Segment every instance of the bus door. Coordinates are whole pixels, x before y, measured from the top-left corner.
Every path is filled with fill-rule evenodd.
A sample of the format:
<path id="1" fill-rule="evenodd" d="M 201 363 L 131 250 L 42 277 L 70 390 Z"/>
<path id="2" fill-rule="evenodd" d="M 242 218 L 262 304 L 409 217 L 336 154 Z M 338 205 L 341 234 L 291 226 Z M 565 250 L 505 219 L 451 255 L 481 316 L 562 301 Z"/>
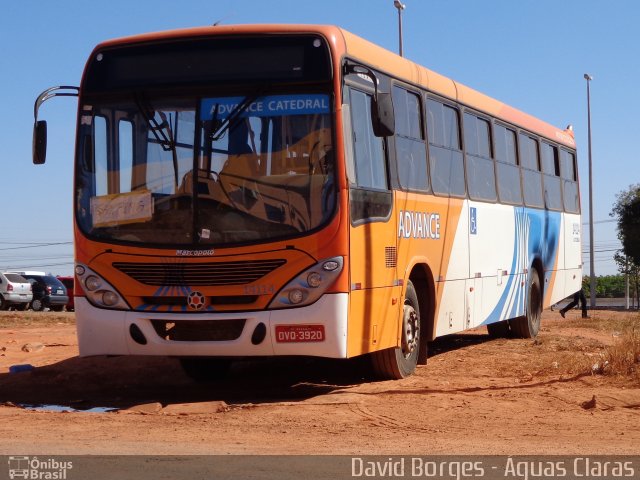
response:
<path id="1" fill-rule="evenodd" d="M 401 287 L 397 282 L 396 263 L 396 221 L 392 213 L 393 197 L 389 182 L 386 140 L 373 134 L 371 116 L 371 92 L 354 86 L 346 89 L 343 116 L 348 174 L 350 185 L 350 279 L 351 287 L 349 313 L 348 354 L 352 356 L 399 345 L 399 315 Z"/>
<path id="2" fill-rule="evenodd" d="M 474 315 L 475 301 L 480 285 L 476 278 L 469 278 L 469 238 L 468 233 L 469 225 L 468 202 L 461 199 L 449 198 L 445 206 L 446 210 L 442 216 L 440 229 L 443 247 L 440 253 L 441 257 L 440 268 L 436 277 L 436 286 L 439 303 L 437 307 L 436 336 L 457 332 L 469 328 Z"/>
<path id="3" fill-rule="evenodd" d="M 441 246 L 438 272 L 435 272 L 438 303 L 436 312 L 436 336 L 459 331 L 466 329 L 474 313 L 474 300 L 476 296 L 476 279 L 471 281 L 469 273 L 469 204 L 465 199 L 466 193 L 464 163 L 460 133 L 460 120 L 459 111 L 454 105 L 436 98 L 427 98 L 427 134 L 429 146 L 429 167 L 432 192 L 442 201 L 440 209 L 440 228 Z"/>

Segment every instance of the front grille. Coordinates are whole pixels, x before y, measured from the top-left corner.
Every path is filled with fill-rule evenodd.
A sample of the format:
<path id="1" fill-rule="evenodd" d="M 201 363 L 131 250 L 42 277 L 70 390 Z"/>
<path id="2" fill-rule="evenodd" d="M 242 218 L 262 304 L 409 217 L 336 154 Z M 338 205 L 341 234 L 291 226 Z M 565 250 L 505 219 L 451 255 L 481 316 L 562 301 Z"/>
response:
<path id="1" fill-rule="evenodd" d="M 150 320 L 158 336 L 165 340 L 174 341 L 229 341 L 238 339 L 242 333 L 246 322 L 245 318 L 235 320 L 217 320 L 213 321 L 203 320 L 198 321 L 186 320 L 166 321 L 168 320 Z"/>
<path id="2" fill-rule="evenodd" d="M 151 297 L 142 297 L 144 305 L 157 306 L 187 307 L 187 296 L 153 296 Z M 223 305 L 246 305 L 255 303 L 258 297 L 255 295 L 240 295 L 236 296 L 216 296 L 208 297 L 209 303 L 216 306 Z"/>
<path id="3" fill-rule="evenodd" d="M 258 280 L 287 262 L 283 259 L 266 260 L 227 262 L 205 263 L 131 263 L 117 262 L 113 264 L 114 267 L 143 284 L 158 286 L 220 286 L 249 284 Z"/>

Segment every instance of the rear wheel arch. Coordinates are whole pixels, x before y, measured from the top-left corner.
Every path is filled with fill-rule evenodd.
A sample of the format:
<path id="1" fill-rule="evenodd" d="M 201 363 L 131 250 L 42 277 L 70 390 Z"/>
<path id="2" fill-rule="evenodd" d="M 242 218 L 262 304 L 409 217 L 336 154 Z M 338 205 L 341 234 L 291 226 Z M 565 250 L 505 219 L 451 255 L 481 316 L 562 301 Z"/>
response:
<path id="1" fill-rule="evenodd" d="M 509 321 L 510 326 L 515 335 L 521 338 L 533 338 L 537 336 L 540 328 L 541 315 L 543 307 L 544 289 L 544 275 L 541 262 L 534 261 L 527 274 L 525 302 L 525 315 Z"/>
<path id="2" fill-rule="evenodd" d="M 413 266 L 408 277 L 413 284 L 416 292 L 420 309 L 421 319 L 420 344 L 420 353 L 418 359 L 418 364 L 426 364 L 428 351 L 428 342 L 435 338 L 435 284 L 431 270 L 427 264 L 423 263 L 418 263 Z"/>

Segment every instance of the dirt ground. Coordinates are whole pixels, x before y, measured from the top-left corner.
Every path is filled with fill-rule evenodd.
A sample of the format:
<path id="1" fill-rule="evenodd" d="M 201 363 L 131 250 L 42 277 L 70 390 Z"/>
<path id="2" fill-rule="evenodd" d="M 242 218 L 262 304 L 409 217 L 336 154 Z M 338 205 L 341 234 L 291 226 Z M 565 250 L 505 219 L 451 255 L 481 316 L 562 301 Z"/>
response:
<path id="1" fill-rule="evenodd" d="M 230 378 L 211 384 L 196 384 L 184 375 L 175 358 L 79 357 L 72 313 L 0 312 L 0 455 L 122 454 L 339 454 L 350 455 L 423 454 L 640 454 L 640 383 L 637 376 L 601 375 L 604 354 L 630 324 L 640 326 L 640 315 L 621 312 L 593 311 L 591 320 L 580 320 L 577 311 L 569 313 L 564 321 L 557 312 L 545 311 L 538 340 L 491 339 L 484 328 L 438 340 L 430 345 L 430 359 L 412 377 L 399 381 L 371 381 L 361 361 L 346 362 L 290 358 L 236 363 Z M 10 365 L 33 364 L 33 371 L 9 373 Z M 42 411 L 25 408 L 34 405 L 56 405 Z M 115 408 L 107 412 L 90 412 L 95 407 Z M 73 411 L 54 411 L 69 406 Z"/>

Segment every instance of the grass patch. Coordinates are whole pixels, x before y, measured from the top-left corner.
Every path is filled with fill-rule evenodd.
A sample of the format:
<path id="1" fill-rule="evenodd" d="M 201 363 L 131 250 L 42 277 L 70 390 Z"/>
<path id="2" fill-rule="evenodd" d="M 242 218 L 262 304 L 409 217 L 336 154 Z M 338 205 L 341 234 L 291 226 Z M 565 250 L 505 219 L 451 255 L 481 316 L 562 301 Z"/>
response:
<path id="1" fill-rule="evenodd" d="M 630 377 L 640 382 L 640 328 L 637 326 L 623 332 L 614 344 L 606 348 L 602 358 L 601 373 L 608 375 Z"/>
<path id="2" fill-rule="evenodd" d="M 0 328 L 33 327 L 39 327 L 56 325 L 58 324 L 71 325 L 75 325 L 75 314 L 71 312 L 44 312 L 22 311 L 0 311 Z"/>
<path id="3" fill-rule="evenodd" d="M 584 328 L 606 332 L 619 332 L 635 328 L 640 329 L 640 313 L 628 313 L 621 315 L 613 315 L 607 311 L 589 311 L 591 318 L 586 319 L 580 318 L 564 320 L 561 325 L 567 327 Z"/>
<path id="4" fill-rule="evenodd" d="M 586 355 L 592 364 L 584 368 L 590 368 L 592 374 L 600 374 L 609 376 L 622 377 L 633 380 L 640 383 L 640 314 L 636 312 L 632 313 L 619 313 L 614 315 L 607 311 L 590 311 L 591 319 L 575 319 L 562 322 L 561 327 L 590 329 L 603 332 L 613 337 L 613 344 L 605 346 L 600 353 Z M 575 368 L 583 364 L 583 359 L 576 359 Z"/>

